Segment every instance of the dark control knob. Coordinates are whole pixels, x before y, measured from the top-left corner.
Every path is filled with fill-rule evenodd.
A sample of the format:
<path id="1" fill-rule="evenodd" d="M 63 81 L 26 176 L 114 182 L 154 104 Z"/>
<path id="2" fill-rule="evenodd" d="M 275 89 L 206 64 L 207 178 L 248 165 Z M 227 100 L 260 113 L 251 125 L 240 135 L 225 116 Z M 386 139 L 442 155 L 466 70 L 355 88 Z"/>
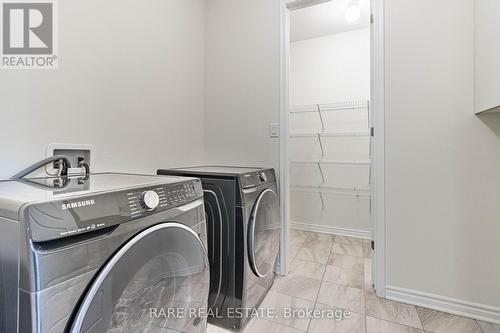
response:
<path id="1" fill-rule="evenodd" d="M 263 171 L 260 175 L 259 173 L 259 177 L 260 181 L 265 182 L 268 180 L 267 177 L 267 176 Z"/>
<path id="2" fill-rule="evenodd" d="M 151 190 L 147 191 L 146 191 L 141 194 L 141 203 L 144 208 L 148 210 L 153 210 L 159 206 L 160 200 L 159 196 L 155 191 Z"/>

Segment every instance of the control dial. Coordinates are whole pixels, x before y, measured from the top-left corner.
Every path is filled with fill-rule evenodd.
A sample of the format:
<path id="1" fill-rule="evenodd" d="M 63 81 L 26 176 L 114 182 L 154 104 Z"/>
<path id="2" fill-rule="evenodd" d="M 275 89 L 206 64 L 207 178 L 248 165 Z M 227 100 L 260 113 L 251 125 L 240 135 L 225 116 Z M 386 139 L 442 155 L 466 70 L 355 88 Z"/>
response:
<path id="1" fill-rule="evenodd" d="M 259 174 L 259 177 L 260 181 L 265 182 L 269 179 L 267 179 L 267 174 L 266 176 L 265 172 L 263 172 Z"/>
<path id="2" fill-rule="evenodd" d="M 159 206 L 160 200 L 159 196 L 156 192 L 152 190 L 144 191 L 141 195 L 141 203 L 144 208 L 148 210 L 153 210 Z"/>

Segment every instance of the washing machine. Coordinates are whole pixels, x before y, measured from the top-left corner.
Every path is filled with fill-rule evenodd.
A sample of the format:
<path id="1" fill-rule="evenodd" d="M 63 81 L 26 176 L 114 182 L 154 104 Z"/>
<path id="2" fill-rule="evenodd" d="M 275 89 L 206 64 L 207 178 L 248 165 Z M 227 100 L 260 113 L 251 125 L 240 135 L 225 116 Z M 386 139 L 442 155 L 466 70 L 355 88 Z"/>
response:
<path id="1" fill-rule="evenodd" d="M 186 168 L 158 170 L 158 174 L 197 177 L 201 179 L 204 192 L 208 237 L 208 248 L 211 280 L 209 302 L 210 314 L 208 321 L 218 326 L 238 331 L 242 329 L 250 317 L 251 310 L 258 306 L 272 285 L 275 277 L 275 265 L 278 257 L 281 228 L 277 183 L 274 169 L 216 166 L 203 166 Z"/>
<path id="2" fill-rule="evenodd" d="M 187 332 L 205 332 L 209 281 L 209 266 L 206 247 L 207 241 L 202 187 L 199 179 L 190 178 L 104 173 L 77 177 L 39 178 L 0 182 L 0 331 L 8 333 L 93 333 L 116 332 L 126 333 Z"/>

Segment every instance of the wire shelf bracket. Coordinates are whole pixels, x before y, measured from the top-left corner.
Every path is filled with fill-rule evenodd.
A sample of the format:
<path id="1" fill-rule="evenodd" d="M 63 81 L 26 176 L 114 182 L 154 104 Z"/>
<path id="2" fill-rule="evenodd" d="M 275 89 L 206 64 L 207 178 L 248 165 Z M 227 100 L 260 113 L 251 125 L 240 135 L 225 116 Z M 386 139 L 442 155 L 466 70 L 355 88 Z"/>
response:
<path id="1" fill-rule="evenodd" d="M 324 133 L 325 129 L 325 127 L 323 117 L 321 112 L 321 108 L 319 104 L 316 105 L 319 118 L 321 123 L 322 129 L 322 133 Z"/>
<path id="2" fill-rule="evenodd" d="M 317 162 L 318 169 L 319 169 L 322 180 L 322 184 L 324 185 L 325 183 L 325 179 L 322 167 L 321 168 L 321 163 L 319 162 Z"/>

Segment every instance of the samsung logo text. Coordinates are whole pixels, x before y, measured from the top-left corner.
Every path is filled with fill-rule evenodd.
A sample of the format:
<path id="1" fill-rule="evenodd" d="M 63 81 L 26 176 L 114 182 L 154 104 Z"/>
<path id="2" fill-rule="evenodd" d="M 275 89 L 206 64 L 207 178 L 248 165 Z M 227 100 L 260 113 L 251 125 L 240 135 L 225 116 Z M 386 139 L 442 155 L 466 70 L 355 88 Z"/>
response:
<path id="1" fill-rule="evenodd" d="M 65 204 L 64 202 L 62 205 L 62 209 L 64 210 L 78 208 L 87 206 L 91 206 L 95 204 L 94 198 L 89 200 L 82 201 L 67 203 Z"/>

